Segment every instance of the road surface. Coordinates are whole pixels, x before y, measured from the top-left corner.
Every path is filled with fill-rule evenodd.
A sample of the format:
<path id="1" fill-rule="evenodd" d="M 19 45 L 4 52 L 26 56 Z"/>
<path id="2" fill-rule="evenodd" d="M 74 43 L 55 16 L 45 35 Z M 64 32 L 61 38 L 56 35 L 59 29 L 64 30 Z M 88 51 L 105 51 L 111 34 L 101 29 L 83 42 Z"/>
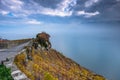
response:
<path id="1" fill-rule="evenodd" d="M 7 59 L 5 58 L 13 57 L 18 54 L 18 52 L 22 50 L 24 46 L 28 45 L 30 42 L 26 42 L 28 43 L 24 43 L 15 47 L 8 49 L 0 50 L 0 62 L 3 60 Z"/>

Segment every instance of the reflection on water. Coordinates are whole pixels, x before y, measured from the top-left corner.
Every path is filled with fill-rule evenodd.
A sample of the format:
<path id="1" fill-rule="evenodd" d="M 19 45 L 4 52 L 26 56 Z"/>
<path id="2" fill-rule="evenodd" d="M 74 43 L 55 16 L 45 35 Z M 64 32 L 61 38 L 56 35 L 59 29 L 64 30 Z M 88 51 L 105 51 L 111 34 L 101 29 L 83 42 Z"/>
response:
<path id="1" fill-rule="evenodd" d="M 92 35 L 82 35 L 74 33 L 72 34 L 61 34 L 52 36 L 52 40 L 53 48 L 54 48 L 61 52 L 68 57 L 71 58 L 81 65 L 95 72 L 96 73 L 100 74 L 104 76 L 110 80 L 120 80 L 119 73 L 120 75 L 120 69 L 119 71 L 120 64 L 119 59 L 120 61 L 120 45 L 119 38 L 114 36 L 112 37 L 107 37 L 104 35 L 97 35 L 97 37 Z"/>

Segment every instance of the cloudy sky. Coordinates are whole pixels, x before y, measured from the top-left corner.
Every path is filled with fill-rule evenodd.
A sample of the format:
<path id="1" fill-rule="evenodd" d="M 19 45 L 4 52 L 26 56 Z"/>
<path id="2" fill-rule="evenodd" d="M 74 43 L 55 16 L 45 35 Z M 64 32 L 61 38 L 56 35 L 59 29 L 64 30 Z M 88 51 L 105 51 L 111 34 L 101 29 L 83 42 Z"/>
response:
<path id="1" fill-rule="evenodd" d="M 109 23 L 114 22 L 119 23 L 120 21 L 120 0 L 0 0 L 0 34 L 1 34 L 0 36 L 5 37 L 2 35 L 12 34 L 14 33 L 19 34 L 26 33 L 26 34 L 33 33 L 40 31 L 37 29 L 46 30 L 55 30 L 56 31 L 58 27 L 63 27 L 68 26 L 72 27 L 76 26 L 80 26 L 80 24 L 85 23 Z M 22 36 L 25 36 L 25 34 L 24 35 Z M 26 31 L 27 30 L 29 31 Z"/>

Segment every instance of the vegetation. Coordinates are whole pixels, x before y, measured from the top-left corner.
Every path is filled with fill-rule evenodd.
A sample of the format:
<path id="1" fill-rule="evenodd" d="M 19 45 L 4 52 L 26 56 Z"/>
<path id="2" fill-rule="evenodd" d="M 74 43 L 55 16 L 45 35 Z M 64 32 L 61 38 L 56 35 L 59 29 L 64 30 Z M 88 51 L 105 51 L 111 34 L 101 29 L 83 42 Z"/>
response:
<path id="1" fill-rule="evenodd" d="M 15 62 L 18 67 L 32 80 L 40 80 L 38 79 L 43 80 L 105 80 L 105 78 L 90 71 L 80 66 L 80 65 L 68 58 L 67 58 L 58 52 L 52 49 L 51 49 L 48 51 L 37 49 L 32 48 L 32 53 L 31 51 L 32 59 L 33 60 L 27 60 L 26 62 L 26 52 L 24 52 L 20 54 L 18 54 L 15 58 Z"/>
<path id="2" fill-rule="evenodd" d="M 58 80 L 58 79 L 53 77 L 49 72 L 47 72 L 43 75 L 45 75 L 44 80 Z"/>
<path id="3" fill-rule="evenodd" d="M 0 80 L 13 80 L 13 79 L 11 75 L 11 70 L 5 67 L 4 65 L 0 65 Z"/>

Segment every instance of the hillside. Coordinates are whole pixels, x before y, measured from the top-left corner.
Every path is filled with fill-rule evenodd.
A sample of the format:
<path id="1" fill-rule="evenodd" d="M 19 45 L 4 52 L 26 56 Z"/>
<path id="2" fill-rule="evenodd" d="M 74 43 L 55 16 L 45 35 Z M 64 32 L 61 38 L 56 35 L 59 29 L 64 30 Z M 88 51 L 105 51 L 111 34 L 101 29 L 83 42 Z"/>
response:
<path id="1" fill-rule="evenodd" d="M 34 50 L 32 50 L 32 60 L 28 60 L 25 64 L 25 58 L 26 60 L 25 56 L 26 56 L 25 54 L 27 53 L 24 52 L 16 56 L 15 61 L 15 62 L 20 69 L 32 80 L 39 80 L 39 78 L 43 80 L 50 80 L 50 79 L 47 78 L 52 78 L 51 80 L 105 80 L 105 78 L 90 71 L 82 67 L 78 64 L 70 59 L 65 57 L 65 56 L 62 55 L 58 52 L 52 49 L 50 51 Z"/>
<path id="2" fill-rule="evenodd" d="M 99 75 L 96 74 L 81 66 L 72 60 L 66 57 L 59 52 L 51 48 L 48 49 L 47 47 L 42 48 L 40 47 L 36 47 L 34 44 L 33 46 L 29 46 L 25 47 L 24 51 L 22 52 L 16 56 L 14 61 L 15 63 L 21 71 L 22 71 L 32 80 L 105 80 L 105 78 L 103 76 Z M 33 43 L 37 40 L 35 40 L 34 39 L 32 45 Z M 39 44 L 38 42 L 37 44 Z"/>

